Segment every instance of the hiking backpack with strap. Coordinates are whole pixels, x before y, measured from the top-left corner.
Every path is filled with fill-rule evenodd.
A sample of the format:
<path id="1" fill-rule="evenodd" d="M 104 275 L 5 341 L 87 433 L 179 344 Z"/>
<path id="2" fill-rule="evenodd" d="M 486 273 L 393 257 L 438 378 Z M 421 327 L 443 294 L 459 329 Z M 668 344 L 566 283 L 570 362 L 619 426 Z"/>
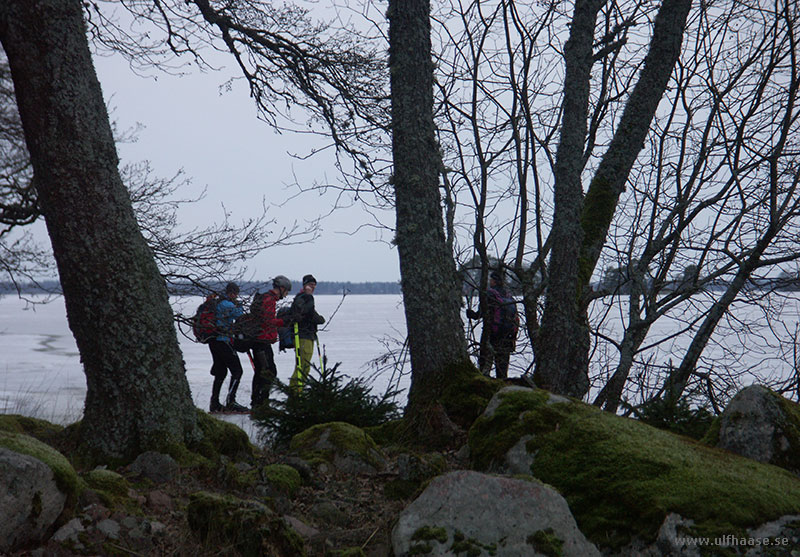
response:
<path id="1" fill-rule="evenodd" d="M 250 305 L 249 312 L 243 314 L 236 319 L 233 326 L 233 343 L 234 349 L 240 352 L 246 352 L 253 347 L 253 343 L 256 341 L 261 328 L 263 310 L 262 305 L 264 294 L 256 291 Z"/>
<path id="2" fill-rule="evenodd" d="M 216 295 L 212 294 L 200 305 L 191 321 L 193 334 L 198 342 L 207 343 L 218 335 L 217 324 L 216 326 L 217 316 L 217 306 L 219 301 Z"/>
<path id="3" fill-rule="evenodd" d="M 277 328 L 279 342 L 279 351 L 284 351 L 288 349 L 294 349 L 294 334 L 293 327 L 285 326 Z M 280 307 L 276 313 L 276 318 L 284 320 L 285 323 L 291 315 L 291 306 L 287 306 Z"/>

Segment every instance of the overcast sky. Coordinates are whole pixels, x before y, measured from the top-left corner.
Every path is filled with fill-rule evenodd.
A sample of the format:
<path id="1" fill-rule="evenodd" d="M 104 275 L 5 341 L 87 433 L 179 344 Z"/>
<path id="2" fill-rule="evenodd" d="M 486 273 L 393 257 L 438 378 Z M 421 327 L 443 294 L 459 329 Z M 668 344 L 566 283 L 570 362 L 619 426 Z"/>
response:
<path id="1" fill-rule="evenodd" d="M 256 118 L 255 106 L 241 81 L 232 91 L 220 92 L 220 87 L 234 71 L 230 65 L 219 72 L 202 74 L 198 71 L 183 77 L 158 74 L 157 79 L 136 76 L 121 56 L 95 57 L 95 64 L 107 103 L 113 109 L 112 118 L 122 130 L 142 124 L 136 144 L 121 144 L 118 149 L 123 163 L 149 160 L 158 176 L 169 177 L 182 168 L 193 183 L 184 196 L 189 197 L 207 187 L 206 200 L 186 207 L 179 217 L 188 227 L 221 218 L 223 203 L 234 222 L 261 213 L 261 199 L 276 206 L 267 213 L 277 220 L 277 225 L 288 227 L 294 222 L 305 223 L 329 212 L 334 200 L 333 196 L 305 193 L 287 201 L 298 192 L 292 185 L 296 180 L 306 185 L 338 179 L 329 156 L 315 157 L 307 161 L 294 160 L 288 152 L 305 154 L 314 138 L 287 133 L 279 134 Z M 337 212 L 323 221 L 321 238 L 309 244 L 270 249 L 249 263 L 249 276 L 261 281 L 281 273 L 295 280 L 310 272 L 320 281 L 399 281 L 399 267 L 396 251 L 371 228 L 350 235 L 360 224 L 371 221 L 359 206 Z"/>

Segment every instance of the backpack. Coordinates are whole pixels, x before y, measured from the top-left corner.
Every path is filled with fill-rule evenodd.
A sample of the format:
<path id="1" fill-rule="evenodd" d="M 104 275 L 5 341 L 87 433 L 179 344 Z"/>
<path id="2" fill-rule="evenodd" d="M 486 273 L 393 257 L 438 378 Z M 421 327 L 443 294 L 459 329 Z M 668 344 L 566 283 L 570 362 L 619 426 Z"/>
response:
<path id="1" fill-rule="evenodd" d="M 253 296 L 250 307 L 250 313 L 254 316 L 259 318 L 263 316 L 263 299 L 266 293 L 256 292 Z"/>
<path id="2" fill-rule="evenodd" d="M 279 351 L 282 352 L 294 348 L 294 332 L 292 327 L 283 326 L 277 329 L 279 341 Z M 276 318 L 285 320 L 287 318 L 291 315 L 291 306 L 283 306 L 276 311 Z"/>
<path id="3" fill-rule="evenodd" d="M 198 307 L 194 316 L 191 320 L 193 334 L 198 342 L 207 343 L 215 338 L 218 334 L 216 323 L 217 319 L 217 311 L 218 299 L 216 295 L 212 294 Z"/>
<path id="4" fill-rule="evenodd" d="M 500 292 L 491 288 L 487 293 L 494 298 L 494 311 L 492 316 L 491 329 L 493 336 L 505 337 L 508 336 L 516 339 L 519 330 L 520 320 L 515 301 L 513 297 L 509 295 L 504 295 Z"/>

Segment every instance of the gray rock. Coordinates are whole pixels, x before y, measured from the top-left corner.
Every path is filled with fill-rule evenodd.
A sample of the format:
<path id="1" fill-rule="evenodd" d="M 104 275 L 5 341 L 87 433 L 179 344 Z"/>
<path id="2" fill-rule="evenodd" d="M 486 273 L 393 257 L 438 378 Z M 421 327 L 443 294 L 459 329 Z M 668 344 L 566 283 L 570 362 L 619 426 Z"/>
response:
<path id="1" fill-rule="evenodd" d="M 601 555 L 579 530 L 566 502 L 554 489 L 538 482 L 489 475 L 471 471 L 455 471 L 434 478 L 424 492 L 401 513 L 391 537 L 395 556 L 400 557 L 423 551 L 432 556 L 453 555 L 465 550 L 471 555 L 493 555 L 504 557 L 545 555 L 557 550 L 564 556 L 588 557 Z"/>
<path id="2" fill-rule="evenodd" d="M 22 545 L 41 542 L 63 510 L 67 496 L 58 489 L 51 468 L 36 458 L 0 447 L 0 552 L 10 552 Z"/>
<path id="3" fill-rule="evenodd" d="M 526 448 L 526 443 L 535 437 L 532 435 L 523 435 L 519 440 L 505 455 L 505 464 L 503 468 L 504 472 L 510 474 L 525 474 L 530 475 L 532 466 L 535 458 L 535 453 L 529 453 Z"/>
<path id="4" fill-rule="evenodd" d="M 179 467 L 175 460 L 170 456 L 152 451 L 148 451 L 139 455 L 129 467 L 129 471 L 135 475 L 144 477 L 156 483 L 164 483 L 172 481 L 177 475 L 179 471 Z"/>
<path id="5" fill-rule="evenodd" d="M 110 519 L 105 519 L 96 524 L 97 530 L 102 533 L 105 537 L 115 539 L 119 539 L 121 529 L 120 525 L 117 521 Z"/>
<path id="6" fill-rule="evenodd" d="M 78 518 L 73 518 L 56 531 L 51 540 L 61 543 L 68 541 L 73 542 L 73 543 L 78 541 L 78 534 L 85 531 L 85 529 Z"/>
<path id="7" fill-rule="evenodd" d="M 716 446 L 751 459 L 780 466 L 796 473 L 800 473 L 800 460 L 793 455 L 800 454 L 800 447 L 792 446 L 792 439 L 798 439 L 800 410 L 797 405 L 781 397 L 763 386 L 753 385 L 742 390 L 733 398 L 719 418 L 719 431 Z"/>
<path id="8" fill-rule="evenodd" d="M 304 539 L 312 539 L 316 538 L 320 535 L 320 531 L 313 527 L 308 525 L 297 518 L 289 515 L 283 515 L 283 520 L 296 532 Z"/>

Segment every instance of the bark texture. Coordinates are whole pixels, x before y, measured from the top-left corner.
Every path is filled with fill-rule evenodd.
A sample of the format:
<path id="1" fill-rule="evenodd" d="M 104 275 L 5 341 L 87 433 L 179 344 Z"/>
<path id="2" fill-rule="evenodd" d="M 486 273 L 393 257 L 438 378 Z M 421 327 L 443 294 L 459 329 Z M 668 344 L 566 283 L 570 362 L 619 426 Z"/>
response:
<path id="1" fill-rule="evenodd" d="M 600 1 L 577 1 L 570 38 L 565 47 L 565 96 L 561 138 L 557 152 L 552 256 L 550 262 L 548 290 L 537 357 L 536 379 L 538 384 L 555 392 L 581 398 L 589 391 L 588 362 L 589 340 L 587 305 L 583 300 L 603 246 L 621 194 L 624 190 L 631 169 L 643 146 L 653 118 L 679 56 L 691 0 L 664 0 L 656 17 L 649 49 L 640 76 L 626 104 L 618 127 L 584 198 L 580 178 L 582 156 L 587 127 L 588 95 L 595 21 Z"/>
<path id="2" fill-rule="evenodd" d="M 548 271 L 548 283 L 545 308 L 537 345 L 535 379 L 537 385 L 557 393 L 583 397 L 589 389 L 588 371 L 589 332 L 585 317 L 579 306 L 578 257 L 583 239 L 581 224 L 583 197 L 581 178 L 584 145 L 586 136 L 590 76 L 595 23 L 600 2 L 593 0 L 577 0 L 569 39 L 564 48 L 565 69 L 563 118 L 555 168 L 554 214 L 552 233 L 552 251 Z"/>
<path id="3" fill-rule="evenodd" d="M 396 244 L 398 249 L 412 372 L 407 415 L 413 414 L 436 400 L 446 385 L 451 367 L 468 363 L 468 357 L 460 312 L 460 287 L 452 254 L 447 248 L 444 234 L 439 181 L 441 158 L 434 134 L 433 113 L 433 67 L 431 57 L 429 0 L 394 0 L 389 3 L 387 15 L 389 22 L 389 58 L 392 107 L 392 131 L 396 212 Z"/>
<path id="4" fill-rule="evenodd" d="M 117 169 L 118 160 L 107 113 L 90 54 L 80 0 L 4 0 L 0 5 L 0 39 L 9 59 L 18 104 L 42 208 L 60 276 L 69 325 L 76 340 L 87 379 L 87 390 L 82 431 L 84 442 L 97 458 L 129 458 L 145 450 L 182 442 L 195 432 L 194 409 L 178 344 L 165 284 L 134 218 L 130 200 Z"/>

